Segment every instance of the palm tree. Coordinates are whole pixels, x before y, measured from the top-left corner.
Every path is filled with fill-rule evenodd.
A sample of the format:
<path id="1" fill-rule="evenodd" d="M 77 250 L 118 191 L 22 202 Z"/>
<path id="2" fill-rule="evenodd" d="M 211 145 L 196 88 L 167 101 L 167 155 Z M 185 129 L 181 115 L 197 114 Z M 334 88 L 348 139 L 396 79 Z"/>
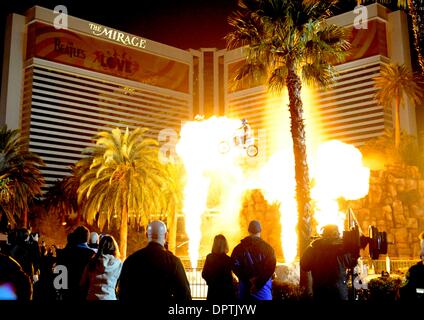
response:
<path id="1" fill-rule="evenodd" d="M 0 171 L 1 191 L 2 195 L 0 203 L 2 209 L 6 214 L 11 223 L 15 224 L 15 216 L 19 217 L 23 227 L 27 227 L 28 213 L 28 208 L 31 201 L 36 197 L 42 195 L 41 187 L 45 183 L 39 167 L 45 164 L 38 155 L 29 151 L 27 143 L 21 135 L 18 129 L 13 130 L 7 129 L 7 125 L 0 128 Z"/>
<path id="2" fill-rule="evenodd" d="M 162 188 L 167 182 L 167 174 L 158 157 L 158 141 L 143 137 L 147 129 L 138 128 L 131 132 L 127 129 L 123 133 L 117 128 L 109 132 L 100 132 L 97 137 L 96 146 L 87 150 L 91 164 L 87 172 L 82 176 L 78 193 L 78 202 L 86 201 L 81 211 L 88 223 L 96 222 L 101 229 L 107 224 L 115 223 L 115 217 L 120 230 L 120 251 L 125 259 L 127 248 L 128 222 L 144 226 L 148 223 L 150 213 L 154 214 L 160 211 L 160 204 L 166 202 L 163 198 Z"/>
<path id="3" fill-rule="evenodd" d="M 375 86 L 377 89 L 376 99 L 386 108 L 391 109 L 394 102 L 395 104 L 395 147 L 398 151 L 401 139 L 400 122 L 400 107 L 405 97 L 410 99 L 415 102 L 421 101 L 423 97 L 422 88 L 422 80 L 415 74 L 409 70 L 405 65 L 401 65 L 390 63 L 390 64 L 382 66 L 380 75 L 375 78 Z"/>
<path id="4" fill-rule="evenodd" d="M 0 203 L 4 203 L 5 204 L 9 202 L 11 198 L 12 193 L 10 189 L 10 179 L 8 178 L 4 179 L 0 179 Z"/>
<path id="5" fill-rule="evenodd" d="M 63 182 L 64 178 L 61 180 L 57 180 L 53 185 L 49 187 L 45 195 L 44 201 L 43 201 L 48 213 L 57 216 L 62 222 L 66 216 L 69 216 L 73 214 L 73 210 L 71 203 L 67 201 L 67 196 L 64 191 L 63 186 Z"/>
<path id="6" fill-rule="evenodd" d="M 81 216 L 81 208 L 84 204 L 84 202 L 78 204 L 78 189 L 80 185 L 80 181 L 83 174 L 87 172 L 91 163 L 89 158 L 85 157 L 76 164 L 70 166 L 71 174 L 55 182 L 53 186 L 50 187 L 45 196 L 45 200 L 44 201 L 49 212 L 59 217 L 63 220 L 68 217 L 76 215 L 76 219 L 75 223 L 77 226 L 80 222 Z"/>
<path id="7" fill-rule="evenodd" d="M 81 209 L 85 204 L 84 200 L 78 203 L 78 190 L 80 186 L 82 176 L 88 171 L 91 164 L 91 159 L 88 157 L 84 157 L 74 165 L 71 166 L 71 175 L 65 177 L 62 181 L 62 185 L 63 193 L 67 199 L 67 203 L 68 209 L 72 209 L 67 213 L 76 213 L 76 219 L 75 224 L 78 225 L 81 219 Z"/>
<path id="8" fill-rule="evenodd" d="M 407 9 L 412 21 L 412 28 L 414 39 L 414 45 L 417 55 L 420 71 L 424 76 L 424 59 L 423 54 L 421 49 L 420 38 L 420 32 L 417 8 L 414 4 L 414 0 L 397 0 L 397 6 L 402 9 Z M 394 1 L 388 0 L 373 0 L 373 2 L 380 2 L 384 4 L 389 4 Z M 369 0 L 357 0 L 358 5 L 363 4 L 369 2 Z"/>
<path id="9" fill-rule="evenodd" d="M 174 164 L 167 164 L 166 169 L 168 178 L 168 182 L 162 192 L 164 196 L 163 199 L 166 199 L 165 203 L 161 206 L 163 211 L 167 213 L 166 218 L 168 229 L 168 249 L 175 254 L 176 248 L 177 225 L 178 213 L 182 213 L 183 203 L 183 199 L 184 187 L 185 183 L 183 178 L 184 176 L 184 166 L 180 163 L 176 163 Z"/>
<path id="10" fill-rule="evenodd" d="M 301 92 L 302 82 L 324 86 L 328 85 L 332 80 L 335 73 L 331 64 L 344 61 L 349 47 L 348 36 L 344 29 L 335 25 L 327 24 L 325 19 L 330 16 L 331 10 L 338 1 L 334 0 L 240 0 L 239 9 L 228 21 L 235 29 L 226 36 L 229 49 L 243 46 L 246 54 L 246 63 L 239 71 L 236 80 L 240 80 L 247 76 L 256 80 L 263 75 L 267 76 L 269 89 L 280 92 L 287 86 L 291 121 L 291 131 L 295 161 L 296 195 L 298 206 L 298 212 L 299 256 L 303 253 L 310 242 L 311 230 L 311 223 L 310 182 L 308 169 Z M 305 279 L 303 274 L 303 283 Z"/>
<path id="11" fill-rule="evenodd" d="M 3 214 L 5 214 L 7 218 L 8 221 L 12 221 L 13 223 L 13 216 L 9 218 L 10 212 L 9 207 L 11 200 L 12 196 L 12 192 L 10 184 L 10 180 L 11 179 L 8 178 L 4 179 L 0 179 L 0 215 L 3 219 Z"/>

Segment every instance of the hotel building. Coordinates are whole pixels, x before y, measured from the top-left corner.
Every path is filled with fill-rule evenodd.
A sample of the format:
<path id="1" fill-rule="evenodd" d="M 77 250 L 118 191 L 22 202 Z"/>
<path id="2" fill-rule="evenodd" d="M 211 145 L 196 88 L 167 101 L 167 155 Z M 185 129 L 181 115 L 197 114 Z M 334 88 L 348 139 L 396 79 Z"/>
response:
<path id="1" fill-rule="evenodd" d="M 385 109 L 374 100 L 376 92 L 373 78 L 379 74 L 383 64 L 391 62 L 405 65 L 411 69 L 410 47 L 406 14 L 401 11 L 392 12 L 380 4 L 367 5 L 368 20 L 367 29 L 355 29 L 353 25 L 356 16 L 352 11 L 330 18 L 329 22 L 348 28 L 351 32 L 351 52 L 345 63 L 337 65 L 338 74 L 333 85 L 326 90 L 313 90 L 312 106 L 305 105 L 305 109 L 311 107 L 312 118 L 319 119 L 315 124 L 317 130 L 326 140 L 335 139 L 358 146 L 370 139 L 382 135 L 385 129 L 392 128 L 392 111 Z M 218 65 L 223 71 L 224 75 L 217 78 L 218 97 L 215 101 L 223 101 L 224 113 L 229 114 L 235 114 L 252 120 L 255 128 L 260 130 L 265 122 L 269 128 L 274 125 L 278 126 L 274 119 L 267 119 L 269 113 L 262 106 L 270 105 L 269 97 L 265 86 L 258 86 L 233 90 L 230 84 L 239 65 L 243 60 L 242 49 L 230 51 L 222 50 L 214 52 Z M 401 128 L 409 134 L 417 135 L 417 126 L 414 106 L 407 101 L 405 108 L 401 109 Z M 278 107 L 278 103 L 271 105 L 271 107 Z"/>
<path id="2" fill-rule="evenodd" d="M 47 186 L 69 173 L 69 166 L 81 158 L 81 151 L 92 144 L 96 132 L 117 127 L 126 128 L 149 127 L 148 136 L 157 139 L 160 131 L 164 129 L 180 130 L 181 122 L 193 118 L 193 55 L 189 52 L 135 36 L 69 16 L 67 29 L 56 29 L 53 24 L 55 12 L 39 7 L 34 7 L 24 16 L 14 14 L 9 17 L 4 59 L 0 123 L 6 123 L 9 128 L 20 128 L 29 138 L 29 148 L 41 156 L 47 165 L 42 171 L 46 179 Z"/>
<path id="3" fill-rule="evenodd" d="M 47 165 L 43 170 L 48 185 L 69 173 L 69 166 L 81 158 L 81 150 L 93 144 L 93 136 L 99 131 L 117 127 L 124 128 L 149 127 L 148 136 L 164 141 L 170 137 L 158 135 L 164 129 L 172 129 L 178 133 L 182 122 L 193 119 L 195 114 L 235 116 L 248 119 L 255 132 L 270 137 L 268 130 L 279 123 L 268 114 L 269 98 L 265 85 L 234 88 L 231 84 L 235 71 L 243 62 L 242 50 L 219 50 L 215 49 L 183 50 L 70 16 L 67 29 L 56 29 L 54 25 L 55 15 L 53 11 L 36 6 L 29 10 L 24 16 L 16 14 L 10 15 L 6 32 L 0 111 L 0 125 L 6 123 L 9 128 L 20 128 L 29 138 L 29 149 L 40 155 Z M 314 92 L 314 116 L 319 118 L 319 130 L 328 139 L 337 139 L 359 146 L 367 140 L 381 135 L 386 128 L 392 127 L 392 113 L 386 110 L 374 100 L 373 78 L 379 74 L 382 64 L 390 61 L 411 66 L 409 40 L 406 15 L 400 11 L 392 12 L 378 4 L 368 5 L 368 29 L 354 29 L 353 24 L 355 16 L 352 11 L 333 17 L 330 22 L 352 29 L 352 51 L 346 62 L 337 66 L 339 73 L 334 85 L 327 91 L 318 90 Z M 414 107 L 409 103 L 401 113 L 402 129 L 411 134 L 417 133 Z"/>

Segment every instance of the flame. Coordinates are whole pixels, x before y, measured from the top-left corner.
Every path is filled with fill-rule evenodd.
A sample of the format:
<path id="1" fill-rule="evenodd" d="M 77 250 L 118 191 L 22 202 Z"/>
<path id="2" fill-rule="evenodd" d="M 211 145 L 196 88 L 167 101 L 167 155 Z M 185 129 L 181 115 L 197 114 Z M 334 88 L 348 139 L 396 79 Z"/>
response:
<path id="1" fill-rule="evenodd" d="M 281 241 L 285 263 L 292 263 L 296 260 L 298 247 L 297 226 L 298 216 L 295 189 L 296 185 L 294 167 L 293 144 L 290 129 L 290 115 L 287 107 L 288 101 L 287 93 L 280 96 L 269 94 L 267 109 L 269 114 L 267 118 L 272 120 L 266 124 L 270 131 L 269 143 L 271 155 L 268 162 L 262 167 L 259 176 L 260 181 L 259 186 L 263 193 L 266 200 L 270 203 L 279 203 L 280 207 Z M 318 128 L 315 124 L 318 120 L 317 116 L 312 114 L 313 106 L 313 95 L 311 90 L 305 86 L 302 90 L 302 99 L 304 107 L 305 127 L 307 139 L 307 152 L 313 152 L 323 137 Z"/>
<path id="2" fill-rule="evenodd" d="M 211 243 L 215 234 L 222 233 L 227 237 L 230 247 L 240 239 L 239 215 L 243 193 L 249 189 L 261 189 L 267 203 L 278 203 L 280 211 L 281 241 L 285 263 L 294 263 L 297 257 L 297 205 L 295 195 L 295 179 L 293 150 L 290 129 L 290 116 L 286 106 L 288 102 L 287 95 L 279 96 L 269 95 L 266 109 L 268 113 L 265 118 L 269 120 L 262 124 L 268 129 L 266 140 L 263 144 L 258 140 L 258 148 L 268 156 L 263 163 L 260 159 L 253 160 L 247 157 L 244 149 L 231 147 L 224 153 L 220 152 L 222 141 L 230 145 L 235 133 L 240 126 L 240 120 L 223 117 L 214 117 L 184 123 L 176 149 L 185 166 L 187 178 L 184 193 L 184 207 L 186 233 L 189 239 L 189 254 L 192 267 L 196 269 L 199 258 L 210 252 Z M 368 194 L 370 170 L 362 164 L 362 155 L 356 147 L 337 141 L 322 142 L 325 138 L 319 130 L 319 120 L 313 112 L 313 96 L 306 86 L 302 91 L 307 141 L 308 161 L 311 179 L 314 183 L 310 194 L 316 206 L 315 218 L 318 230 L 326 224 L 337 224 L 340 230 L 344 229 L 345 216 L 339 209 L 337 200 L 342 197 L 349 201 L 360 198 Z"/>
<path id="3" fill-rule="evenodd" d="M 358 149 L 351 145 L 336 140 L 332 140 L 319 145 L 317 152 L 314 158 L 314 166 L 310 169 L 315 183 L 311 191 L 311 197 L 316 201 L 315 218 L 317 222 L 317 233 L 325 224 L 337 224 L 340 231 L 344 229 L 345 213 L 339 211 L 337 199 L 342 198 L 349 200 L 355 200 L 363 197 L 367 195 L 369 190 L 369 185 L 370 169 L 364 166 L 362 160 L 362 155 Z"/>
<path id="4" fill-rule="evenodd" d="M 285 261 L 290 263 L 294 261 L 297 255 L 297 237 L 296 233 L 297 217 L 297 204 L 295 198 L 294 160 L 293 153 L 286 149 L 280 151 L 272 156 L 264 167 L 260 170 L 259 177 L 259 187 L 262 191 L 268 203 L 278 203 L 280 207 L 281 241 Z"/>
<path id="5" fill-rule="evenodd" d="M 214 199 L 215 205 L 211 210 L 218 211 L 218 215 L 208 227 L 207 232 L 212 236 L 217 233 L 228 233 L 228 225 L 236 226 L 230 233 L 238 233 L 238 217 L 243 189 L 243 184 L 244 177 L 238 161 L 240 157 L 240 150 L 236 148 L 229 148 L 227 153 L 220 152 L 220 147 L 222 143 L 232 144 L 228 137 L 233 137 L 235 132 L 240 126 L 240 120 L 223 117 L 213 117 L 203 121 L 191 121 L 184 124 L 180 134 L 180 140 L 175 148 L 183 162 L 186 170 L 187 180 L 184 192 L 184 202 L 183 211 L 185 215 L 185 222 L 186 232 L 189 239 L 189 254 L 192 267 L 196 269 L 199 256 L 199 254 L 205 255 L 206 250 L 210 251 L 210 247 L 201 250 L 200 245 L 202 238 L 202 219 L 208 210 L 208 196 L 213 183 L 218 183 L 221 190 L 218 195 L 218 200 Z M 233 234 L 228 236 L 232 238 Z"/>

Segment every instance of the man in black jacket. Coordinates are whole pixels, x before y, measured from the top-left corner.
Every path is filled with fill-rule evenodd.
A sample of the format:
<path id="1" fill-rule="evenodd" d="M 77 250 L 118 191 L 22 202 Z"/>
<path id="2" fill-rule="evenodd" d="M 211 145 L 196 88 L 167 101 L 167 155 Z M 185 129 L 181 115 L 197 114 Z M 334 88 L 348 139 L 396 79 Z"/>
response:
<path id="1" fill-rule="evenodd" d="M 272 277 L 275 271 L 276 263 L 276 259 L 274 250 L 270 245 L 260 238 L 261 228 L 259 221 L 254 220 L 249 223 L 248 231 L 250 235 L 243 239 L 240 244 L 235 247 L 231 255 L 233 270 L 239 280 L 239 299 L 244 301 L 265 300 L 272 300 Z"/>
<path id="2" fill-rule="evenodd" d="M 57 265 L 61 265 L 66 267 L 68 276 L 68 288 L 59 290 L 60 296 L 62 300 L 85 300 L 84 294 L 80 287 L 80 281 L 84 270 L 89 261 L 96 253 L 88 247 L 89 230 L 84 226 L 78 226 L 68 237 L 68 242 L 65 248 L 57 251 Z"/>
<path id="3" fill-rule="evenodd" d="M 305 251 L 300 261 L 300 266 L 302 270 L 311 272 L 313 284 L 313 298 L 316 300 L 348 300 L 347 273 L 347 269 L 355 265 L 357 258 L 348 253 L 343 244 L 337 225 L 327 225 L 323 227 L 322 238 L 313 241 L 309 247 Z"/>
<path id="4" fill-rule="evenodd" d="M 148 225 L 147 232 L 147 236 L 149 243 L 146 247 L 129 256 L 125 261 L 123 265 L 119 281 L 119 287 L 118 291 L 119 299 L 123 301 L 165 303 L 191 301 L 191 296 L 189 284 L 184 268 L 179 258 L 164 248 L 165 241 L 167 233 L 165 224 L 160 221 L 153 221 Z"/>

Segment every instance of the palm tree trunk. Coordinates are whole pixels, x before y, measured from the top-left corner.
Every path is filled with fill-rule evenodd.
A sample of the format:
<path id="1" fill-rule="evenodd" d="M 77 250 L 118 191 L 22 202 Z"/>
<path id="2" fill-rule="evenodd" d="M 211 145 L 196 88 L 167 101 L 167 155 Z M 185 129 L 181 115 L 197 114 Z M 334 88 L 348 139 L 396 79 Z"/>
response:
<path id="1" fill-rule="evenodd" d="M 395 118 L 395 146 L 396 150 L 398 150 L 400 145 L 400 98 L 399 94 L 396 95 Z"/>
<path id="2" fill-rule="evenodd" d="M 28 224 L 28 210 L 27 205 L 26 205 L 23 211 L 22 220 L 22 226 L 23 228 L 27 228 Z"/>
<path id="3" fill-rule="evenodd" d="M 173 213 L 170 214 L 168 222 L 168 229 L 169 227 L 168 234 L 168 250 L 175 254 L 176 248 L 176 238 L 177 222 L 176 213 L 174 210 Z"/>
<path id="4" fill-rule="evenodd" d="M 416 7 L 412 0 L 408 0 L 408 8 L 412 21 L 412 28 L 414 39 L 414 45 L 417 55 L 420 70 L 422 75 L 424 75 L 424 58 L 421 49 L 419 31 L 420 33 Z"/>
<path id="5" fill-rule="evenodd" d="M 301 257 L 310 243 L 311 237 L 311 224 L 312 210 L 310 202 L 310 184 L 307 159 L 305 131 L 303 116 L 303 104 L 301 98 L 301 82 L 292 65 L 288 64 L 288 69 L 287 84 L 289 99 L 289 108 L 291 120 L 291 131 L 293 143 L 293 148 L 295 164 L 296 192 L 296 196 L 298 208 L 298 248 L 299 256 Z M 307 288 L 307 274 L 301 271 L 300 285 Z"/>
<path id="6" fill-rule="evenodd" d="M 81 221 L 81 210 L 79 205 L 77 211 L 76 223 L 77 227 L 80 223 Z"/>
<path id="7" fill-rule="evenodd" d="M 120 248 L 121 260 L 124 261 L 126 257 L 127 249 L 127 245 L 128 225 L 128 209 L 127 202 L 125 201 L 122 209 L 122 213 L 120 227 Z"/>

